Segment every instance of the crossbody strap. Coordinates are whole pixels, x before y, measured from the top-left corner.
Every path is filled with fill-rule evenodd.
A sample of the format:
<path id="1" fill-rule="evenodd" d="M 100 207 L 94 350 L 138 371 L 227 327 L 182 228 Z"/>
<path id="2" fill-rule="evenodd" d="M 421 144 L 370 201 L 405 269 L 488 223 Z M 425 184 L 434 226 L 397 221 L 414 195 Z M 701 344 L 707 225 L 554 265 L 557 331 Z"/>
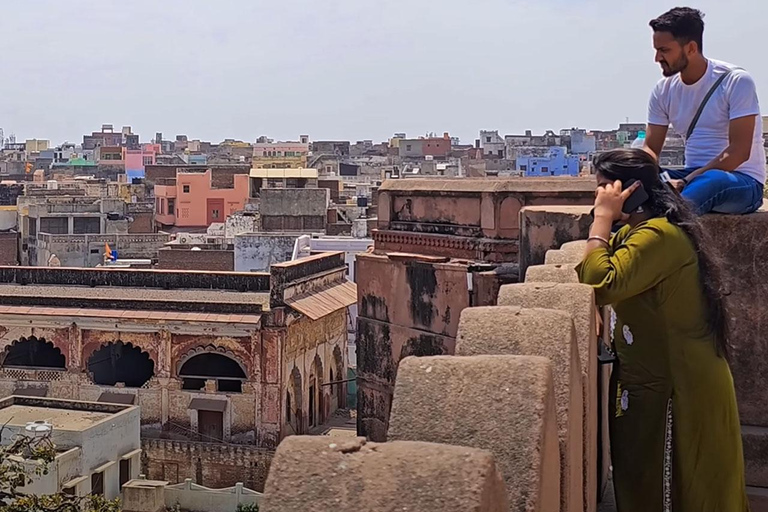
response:
<path id="1" fill-rule="evenodd" d="M 728 70 L 727 72 L 720 76 L 716 82 L 715 82 L 702 101 L 691 123 L 687 132 L 686 138 L 686 142 L 689 140 L 702 114 L 704 109 L 712 96 L 721 84 L 727 77 L 731 75 L 732 70 Z"/>

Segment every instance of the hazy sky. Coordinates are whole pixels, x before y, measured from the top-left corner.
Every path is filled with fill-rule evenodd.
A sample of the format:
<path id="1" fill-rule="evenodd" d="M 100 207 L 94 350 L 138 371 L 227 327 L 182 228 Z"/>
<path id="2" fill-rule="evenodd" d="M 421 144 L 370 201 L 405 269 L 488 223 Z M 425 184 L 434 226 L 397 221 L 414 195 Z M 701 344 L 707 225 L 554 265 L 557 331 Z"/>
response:
<path id="1" fill-rule="evenodd" d="M 644 122 L 647 98 L 661 71 L 654 62 L 648 20 L 678 3 L 658 0 L 177 0 L 0 0 L 0 127 L 20 138 L 47 138 L 56 143 L 82 140 L 82 134 L 98 129 L 102 123 L 132 126 L 145 142 L 161 130 L 167 140 L 180 133 L 215 142 L 228 137 L 251 141 L 261 134 L 290 141 L 307 132 L 313 139 L 386 139 L 396 131 L 415 136 L 431 131 L 460 136 L 464 142 L 472 142 L 480 129 L 498 129 L 504 134 L 575 126 L 609 130 L 625 119 Z M 706 12 L 705 55 L 737 64 L 752 72 L 768 113 L 768 53 L 765 49 L 768 0 L 701 0 L 692 5 Z"/>

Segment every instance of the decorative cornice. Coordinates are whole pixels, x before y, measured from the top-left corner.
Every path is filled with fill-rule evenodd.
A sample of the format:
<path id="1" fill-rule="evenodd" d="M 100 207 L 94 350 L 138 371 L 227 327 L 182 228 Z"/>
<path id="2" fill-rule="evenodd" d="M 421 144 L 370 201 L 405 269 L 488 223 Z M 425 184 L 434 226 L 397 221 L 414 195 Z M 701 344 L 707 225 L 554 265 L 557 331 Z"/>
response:
<path id="1" fill-rule="evenodd" d="M 445 235 L 378 230 L 373 233 L 373 239 L 378 244 L 392 244 L 418 246 L 430 248 L 438 248 L 487 253 L 487 252 L 518 253 L 519 243 L 515 240 L 497 240 L 485 238 L 474 238 Z"/>

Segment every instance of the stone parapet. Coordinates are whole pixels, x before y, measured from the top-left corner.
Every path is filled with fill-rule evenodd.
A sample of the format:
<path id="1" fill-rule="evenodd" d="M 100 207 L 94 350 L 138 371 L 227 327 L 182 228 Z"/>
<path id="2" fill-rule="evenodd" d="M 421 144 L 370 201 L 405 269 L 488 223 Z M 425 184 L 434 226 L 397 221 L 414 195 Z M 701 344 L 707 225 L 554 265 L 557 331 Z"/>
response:
<path id="1" fill-rule="evenodd" d="M 584 510 L 588 512 L 594 512 L 597 506 L 598 472 L 598 402 L 597 328 L 596 324 L 597 312 L 594 301 L 594 292 L 590 286 L 579 284 L 529 283 L 503 286 L 499 292 L 498 306 L 523 306 L 531 308 L 550 308 L 567 312 L 573 319 L 581 366 L 583 402 L 583 459 Z"/>
<path id="2" fill-rule="evenodd" d="M 367 443 L 363 438 L 339 440 L 319 435 L 318 437 L 289 437 L 278 447 L 267 482 L 264 497 L 260 509 L 264 512 L 398 512 L 406 510 L 425 512 L 463 511 L 480 512 L 507 512 L 509 508 L 503 481 L 490 452 L 478 449 L 418 442 Z"/>
<path id="3" fill-rule="evenodd" d="M 448 179 L 392 180 L 385 182 L 379 190 L 378 226 L 382 234 L 376 245 L 376 251 L 401 251 L 479 259 L 486 261 L 517 261 L 516 253 L 502 244 L 498 244 L 504 251 L 486 250 L 494 246 L 490 240 L 503 240 L 516 241 L 520 234 L 519 212 L 523 207 L 540 204 L 592 204 L 594 185 L 593 179 L 530 179 L 500 178 L 496 179 L 472 179 L 452 180 Z M 449 253 L 450 247 L 434 235 L 465 238 L 456 249 L 465 253 Z M 412 233 L 415 237 L 397 239 L 391 232 Z M 427 242 L 418 241 L 418 235 L 424 235 Z"/>
<path id="4" fill-rule="evenodd" d="M 500 355 L 538 356 L 548 358 L 553 365 L 561 466 L 561 512 L 583 510 L 583 461 L 584 453 L 582 428 L 584 411 L 582 390 L 583 386 L 582 371 L 572 317 L 568 312 L 549 309 L 526 309 L 510 306 L 468 308 L 462 312 L 456 351 L 458 356 Z"/>
<path id="5" fill-rule="evenodd" d="M 524 282 L 544 282 L 567 283 L 579 283 L 578 276 L 573 265 L 569 264 L 553 264 L 551 265 L 536 265 L 527 267 L 524 276 Z"/>
<path id="6" fill-rule="evenodd" d="M 493 453 L 505 480 L 511 510 L 551 512 L 559 510 L 560 492 L 555 394 L 552 375 L 552 365 L 546 358 L 509 356 L 443 357 L 409 358 L 402 360 L 396 386 L 389 436 L 390 440 L 406 440 L 432 442 L 466 446 L 487 450 Z M 440 482 L 440 488 L 449 489 L 445 482 Z M 417 507 L 409 510 L 422 510 Z"/>

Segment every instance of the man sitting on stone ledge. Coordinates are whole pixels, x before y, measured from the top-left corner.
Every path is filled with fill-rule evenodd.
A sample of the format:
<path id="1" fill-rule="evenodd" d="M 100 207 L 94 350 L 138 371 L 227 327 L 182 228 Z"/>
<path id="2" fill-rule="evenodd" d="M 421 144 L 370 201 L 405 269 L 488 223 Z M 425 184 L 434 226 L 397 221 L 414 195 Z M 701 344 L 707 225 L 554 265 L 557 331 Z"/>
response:
<path id="1" fill-rule="evenodd" d="M 649 22 L 654 31 L 653 40 L 657 60 L 665 77 L 654 87 L 649 104 L 648 127 L 644 149 L 658 159 L 664 145 L 669 126 L 685 137 L 685 170 L 667 170 L 671 184 L 691 203 L 698 214 L 711 212 L 735 214 L 752 213 L 762 205 L 766 161 L 756 86 L 751 76 L 744 70 L 727 63 L 706 58 L 701 51 L 704 26 L 702 12 L 689 8 L 676 8 Z"/>

